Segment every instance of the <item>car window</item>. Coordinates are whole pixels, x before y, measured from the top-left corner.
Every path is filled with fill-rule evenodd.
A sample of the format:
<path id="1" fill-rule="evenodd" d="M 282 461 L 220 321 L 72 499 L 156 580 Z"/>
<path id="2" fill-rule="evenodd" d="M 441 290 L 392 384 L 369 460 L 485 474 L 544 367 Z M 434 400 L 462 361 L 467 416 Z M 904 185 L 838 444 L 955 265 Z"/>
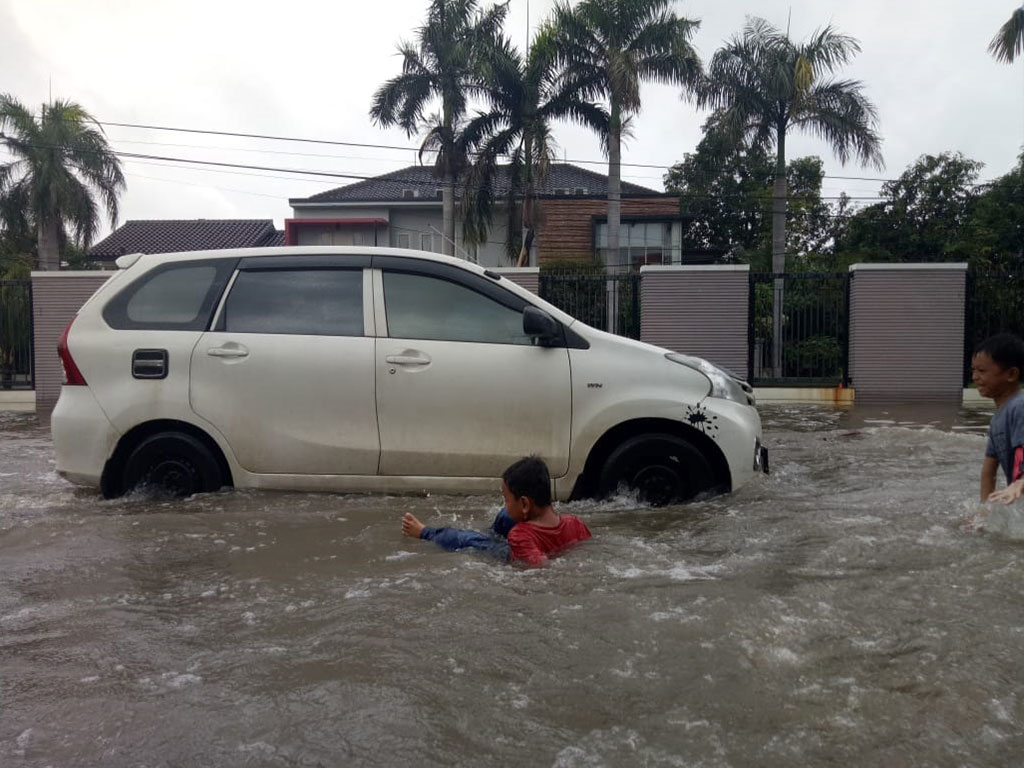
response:
<path id="1" fill-rule="evenodd" d="M 235 260 L 218 260 L 209 262 L 191 261 L 162 265 L 144 275 L 116 295 L 104 308 L 103 317 L 110 326 L 117 329 L 161 330 L 202 330 L 206 328 L 214 307 L 235 264 Z"/>
<path id="2" fill-rule="evenodd" d="M 521 311 L 510 308 L 465 286 L 442 279 L 421 275 L 384 271 L 383 277 L 388 333 L 393 338 L 425 339 L 527 345 L 533 342 L 523 332 L 523 316 Z"/>
<path id="3" fill-rule="evenodd" d="M 309 269 L 295 270 L 280 269 L 275 270 L 239 272 L 226 301 L 222 321 L 217 326 L 227 332 L 246 333 L 357 336 L 364 336 L 363 295 L 363 274 L 361 269 Z"/>

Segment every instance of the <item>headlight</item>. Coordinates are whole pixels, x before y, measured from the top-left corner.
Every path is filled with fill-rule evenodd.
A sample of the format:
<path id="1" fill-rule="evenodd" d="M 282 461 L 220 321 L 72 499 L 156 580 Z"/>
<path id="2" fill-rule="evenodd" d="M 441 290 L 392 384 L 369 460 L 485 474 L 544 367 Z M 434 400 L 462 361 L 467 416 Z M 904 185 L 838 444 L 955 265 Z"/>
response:
<path id="1" fill-rule="evenodd" d="M 749 403 L 748 399 L 740 384 L 736 382 L 734 378 L 720 368 L 703 359 L 682 354 L 674 353 L 666 353 L 666 358 L 674 362 L 684 365 L 702 373 L 709 381 L 711 385 L 710 396 L 722 398 L 745 404 Z"/>

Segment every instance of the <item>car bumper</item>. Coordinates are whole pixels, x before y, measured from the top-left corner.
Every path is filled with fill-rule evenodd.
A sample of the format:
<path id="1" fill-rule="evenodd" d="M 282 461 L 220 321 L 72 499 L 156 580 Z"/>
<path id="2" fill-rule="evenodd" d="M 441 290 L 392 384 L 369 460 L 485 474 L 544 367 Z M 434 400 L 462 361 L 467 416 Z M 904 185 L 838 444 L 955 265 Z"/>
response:
<path id="1" fill-rule="evenodd" d="M 94 487 L 99 487 L 103 469 L 117 442 L 119 435 L 99 405 L 89 388 L 84 386 L 64 386 L 51 418 L 51 431 L 56 458 L 56 471 L 62 477 L 76 484 Z"/>
<path id="2" fill-rule="evenodd" d="M 769 474 L 769 459 L 768 450 L 761 444 L 760 439 L 755 439 L 753 469 L 755 473 L 760 472 L 764 474 Z"/>
<path id="3" fill-rule="evenodd" d="M 706 398 L 701 405 L 715 417 L 711 422 L 714 426 L 706 431 L 722 451 L 728 464 L 732 491 L 740 488 L 757 475 L 767 471 L 768 463 L 767 451 L 761 443 L 762 427 L 759 414 L 754 406 L 718 398 Z"/>

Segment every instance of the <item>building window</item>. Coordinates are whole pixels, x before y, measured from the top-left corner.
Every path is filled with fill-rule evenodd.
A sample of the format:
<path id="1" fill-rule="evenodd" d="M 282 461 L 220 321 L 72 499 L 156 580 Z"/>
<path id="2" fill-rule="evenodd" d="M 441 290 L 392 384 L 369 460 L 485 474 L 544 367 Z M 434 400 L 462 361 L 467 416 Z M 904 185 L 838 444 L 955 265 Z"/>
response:
<path id="1" fill-rule="evenodd" d="M 678 264 L 681 260 L 681 222 L 677 220 L 660 221 L 623 221 L 620 226 L 619 245 L 619 254 L 614 259 L 608 252 L 608 222 L 597 223 L 595 227 L 595 248 L 602 261 L 607 265 L 635 269 L 645 265 L 658 264 Z"/>
<path id="2" fill-rule="evenodd" d="M 408 232 L 399 232 L 396 236 L 396 247 L 401 248 L 408 249 L 412 248 L 410 236 Z"/>

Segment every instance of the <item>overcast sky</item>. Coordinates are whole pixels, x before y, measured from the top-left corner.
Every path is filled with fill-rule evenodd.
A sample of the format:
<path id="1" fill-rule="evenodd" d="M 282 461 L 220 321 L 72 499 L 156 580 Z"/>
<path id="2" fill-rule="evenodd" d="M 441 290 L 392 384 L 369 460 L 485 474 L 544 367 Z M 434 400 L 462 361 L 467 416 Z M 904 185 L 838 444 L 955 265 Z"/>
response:
<path id="1" fill-rule="evenodd" d="M 371 124 L 367 113 L 375 88 L 400 71 L 395 46 L 421 23 L 427 0 L 244 2 L 233 0 L 0 0 L 0 88 L 31 106 L 54 96 L 78 101 L 99 120 L 405 146 L 409 151 L 290 143 L 107 127 L 112 146 L 120 151 L 362 175 L 381 174 L 413 163 L 418 143 L 399 130 L 382 131 Z M 862 80 L 879 113 L 885 171 L 840 165 L 822 142 L 796 134 L 789 140 L 787 156 L 821 155 L 829 176 L 896 177 L 921 154 L 955 150 L 984 163 L 983 180 L 1010 170 L 1024 142 L 1024 61 L 999 65 L 986 51 L 989 41 L 1017 5 L 1011 0 L 679 0 L 676 12 L 702 22 L 693 42 L 705 61 L 755 13 L 784 29 L 791 13 L 791 35 L 796 40 L 829 23 L 860 41 L 863 50 L 841 76 Z M 279 227 L 292 212 L 286 201 L 345 184 L 345 180 L 318 180 L 265 171 L 212 172 L 125 159 L 128 188 L 121 202 L 121 219 L 194 218 L 274 218 Z M 643 88 L 643 109 L 623 153 L 623 162 L 668 166 L 695 149 L 705 115 L 681 99 L 676 88 L 650 85 Z M 522 45 L 555 0 L 511 0 L 506 31 Z M 601 160 L 597 139 L 575 126 L 558 125 L 555 132 L 563 157 L 572 160 Z M 826 178 L 823 194 L 869 199 L 878 194 L 878 182 Z M 626 167 L 623 178 L 661 190 L 661 170 Z"/>

